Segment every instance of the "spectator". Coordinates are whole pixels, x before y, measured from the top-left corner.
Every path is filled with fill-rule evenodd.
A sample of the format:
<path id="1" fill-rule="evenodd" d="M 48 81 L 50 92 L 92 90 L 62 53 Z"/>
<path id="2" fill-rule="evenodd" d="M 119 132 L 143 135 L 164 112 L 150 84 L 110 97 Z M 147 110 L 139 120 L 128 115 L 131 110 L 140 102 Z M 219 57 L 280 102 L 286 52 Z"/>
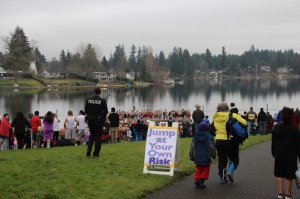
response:
<path id="1" fill-rule="evenodd" d="M 192 116 L 194 128 L 192 128 L 196 131 L 194 132 L 193 133 L 194 136 L 195 134 L 198 130 L 199 123 L 200 124 L 203 120 L 203 119 L 205 116 L 203 111 L 199 109 L 201 108 L 199 104 L 196 104 L 195 106 L 196 110 L 193 111 Z"/>
<path id="2" fill-rule="evenodd" d="M 119 126 L 119 116 L 116 112 L 115 114 L 115 109 L 113 106 L 111 109 L 111 113 L 109 113 L 108 118 L 110 125 L 110 129 L 111 143 L 117 143 L 118 130 Z"/>
<path id="3" fill-rule="evenodd" d="M 235 107 L 235 103 L 231 102 L 233 103 L 230 103 L 231 108 L 230 111 L 231 113 L 235 113 L 238 114 L 238 108 Z"/>
<path id="4" fill-rule="evenodd" d="M 15 117 L 12 122 L 11 126 L 14 127 L 14 133 L 17 140 L 18 149 L 22 149 L 25 145 L 26 148 L 25 142 L 26 136 L 26 125 L 29 128 L 31 128 L 31 126 L 27 119 L 25 118 L 23 113 L 18 111 Z"/>
<path id="5" fill-rule="evenodd" d="M 50 111 L 48 111 L 45 116 L 43 120 L 43 124 L 44 140 L 44 144 L 45 148 L 48 148 L 53 147 L 53 142 L 54 126 L 54 117 L 52 112 Z"/>
<path id="6" fill-rule="evenodd" d="M 277 178 L 278 198 L 290 199 L 295 197 L 291 194 L 292 180 L 296 178 L 295 173 L 297 169 L 297 156 L 300 160 L 300 134 L 298 128 L 291 123 L 292 119 L 293 111 L 289 108 L 286 107 L 282 109 L 281 116 L 282 123 L 275 126 L 272 132 L 272 145 L 271 143 L 272 155 L 275 159 L 274 170 L 274 174 Z M 284 178 L 285 180 L 285 194 L 283 190 Z"/>
<path id="7" fill-rule="evenodd" d="M 0 136 L 1 150 L 4 151 L 8 150 L 10 149 L 9 144 L 10 139 L 13 137 L 12 134 L 12 128 L 10 123 L 9 122 L 9 115 L 6 113 L 5 113 L 2 118 L 0 125 Z"/>
<path id="8" fill-rule="evenodd" d="M 85 112 L 82 110 L 79 111 L 79 116 L 77 116 L 76 120 L 78 128 L 78 131 L 76 139 L 77 143 L 75 144 L 84 144 L 85 142 L 85 133 L 88 126 L 85 120 Z"/>
<path id="9" fill-rule="evenodd" d="M 34 148 L 36 148 L 40 147 L 41 142 L 43 138 L 42 130 L 41 125 L 42 125 L 41 120 L 39 117 L 39 111 L 35 111 L 34 115 L 31 120 L 32 131 L 32 135 L 34 143 Z"/>
<path id="10" fill-rule="evenodd" d="M 249 135 L 250 135 L 250 134 L 252 127 L 256 125 L 256 122 L 257 116 L 256 112 L 253 111 L 253 107 L 250 107 L 250 111 L 246 113 L 248 114 L 246 116 L 248 125 L 247 127 L 247 131 Z"/>
<path id="11" fill-rule="evenodd" d="M 64 123 L 64 127 L 66 130 L 65 135 L 65 139 L 69 140 L 73 143 L 76 144 L 76 136 L 77 138 L 76 127 L 77 125 L 75 117 L 74 118 L 73 113 L 70 109 L 67 114 L 69 115 L 65 118 Z"/>
<path id="12" fill-rule="evenodd" d="M 265 134 L 265 126 L 267 119 L 267 115 L 264 111 L 263 108 L 261 108 L 259 113 L 258 116 L 257 120 L 259 128 L 258 131 L 259 134 Z"/>

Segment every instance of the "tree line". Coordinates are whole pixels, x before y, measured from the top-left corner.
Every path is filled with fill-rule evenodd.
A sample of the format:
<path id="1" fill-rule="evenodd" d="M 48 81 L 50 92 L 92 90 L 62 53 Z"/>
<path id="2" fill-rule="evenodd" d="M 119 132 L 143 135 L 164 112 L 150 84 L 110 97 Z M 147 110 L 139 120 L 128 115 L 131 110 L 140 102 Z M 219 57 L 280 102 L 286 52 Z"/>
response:
<path id="1" fill-rule="evenodd" d="M 53 58 L 48 62 L 44 55 L 40 52 L 39 48 L 30 43 L 22 28 L 17 26 L 15 30 L 10 36 L 3 38 L 5 45 L 5 52 L 0 52 L 0 65 L 6 69 L 26 71 L 27 66 L 29 61 L 36 61 L 38 69 L 46 65 L 52 65 L 57 63 L 64 66 L 68 70 L 78 74 L 81 74 L 88 78 L 91 77 L 93 72 L 107 72 L 112 71 L 120 77 L 125 77 L 125 74 L 130 72 L 134 74 L 135 80 L 150 81 L 158 81 L 169 77 L 186 76 L 192 76 L 196 70 L 201 71 L 210 71 L 214 70 L 221 71 L 229 75 L 240 75 L 241 71 L 251 68 L 265 66 L 270 66 L 272 72 L 276 72 L 279 67 L 288 66 L 296 73 L 300 73 L 300 56 L 298 52 L 294 52 L 292 49 L 286 50 L 262 50 L 256 49 L 253 45 L 246 51 L 240 55 L 228 54 L 224 45 L 219 55 L 212 55 L 208 48 L 205 53 L 198 53 L 190 54 L 189 50 L 178 47 L 174 47 L 171 53 L 167 55 L 162 51 L 155 55 L 151 47 L 139 46 L 132 45 L 127 57 L 124 45 L 120 44 L 116 45 L 114 51 L 108 58 L 102 55 L 97 45 L 89 43 L 79 45 L 78 49 L 73 52 L 62 50 L 59 55 L 59 59 Z"/>

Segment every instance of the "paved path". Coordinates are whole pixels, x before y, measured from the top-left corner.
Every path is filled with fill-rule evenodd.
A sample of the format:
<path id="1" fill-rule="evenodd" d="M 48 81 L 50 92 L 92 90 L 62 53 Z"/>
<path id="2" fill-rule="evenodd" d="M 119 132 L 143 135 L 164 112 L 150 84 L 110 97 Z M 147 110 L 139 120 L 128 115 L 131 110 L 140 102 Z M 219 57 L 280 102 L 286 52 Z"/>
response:
<path id="1" fill-rule="evenodd" d="M 207 187 L 206 189 L 201 189 L 195 188 L 193 175 L 188 176 L 172 185 L 162 190 L 156 191 L 145 198 L 150 199 L 164 199 L 168 198 L 177 199 L 191 199 L 195 198 L 200 199 L 241 199 L 266 199 L 277 198 L 277 190 L 276 179 L 273 174 L 274 161 L 270 151 L 271 149 L 271 142 L 270 141 L 254 146 L 245 150 L 240 151 L 240 164 L 234 175 L 235 183 L 221 184 L 219 180 L 219 176 L 217 174 L 217 164 L 211 165 L 210 176 L 209 180 L 205 183 Z M 293 181 L 293 186 L 292 191 L 296 198 L 300 198 L 300 190 L 298 190 Z"/>

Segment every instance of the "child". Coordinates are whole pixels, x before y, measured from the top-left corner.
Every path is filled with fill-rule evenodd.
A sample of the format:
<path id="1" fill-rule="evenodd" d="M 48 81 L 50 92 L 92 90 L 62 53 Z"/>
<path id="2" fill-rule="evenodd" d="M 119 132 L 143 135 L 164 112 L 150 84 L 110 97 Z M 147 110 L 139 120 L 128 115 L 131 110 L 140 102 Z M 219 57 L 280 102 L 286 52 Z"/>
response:
<path id="1" fill-rule="evenodd" d="M 204 184 L 205 180 L 208 180 L 210 167 L 211 160 L 210 147 L 210 143 L 213 142 L 214 144 L 213 138 L 210 134 L 209 131 L 208 126 L 205 122 L 201 122 L 198 127 L 198 131 L 196 131 L 196 133 L 193 138 L 195 154 L 194 152 L 194 162 L 196 165 L 196 170 L 194 175 L 195 181 L 195 185 L 200 188 L 207 188 Z"/>

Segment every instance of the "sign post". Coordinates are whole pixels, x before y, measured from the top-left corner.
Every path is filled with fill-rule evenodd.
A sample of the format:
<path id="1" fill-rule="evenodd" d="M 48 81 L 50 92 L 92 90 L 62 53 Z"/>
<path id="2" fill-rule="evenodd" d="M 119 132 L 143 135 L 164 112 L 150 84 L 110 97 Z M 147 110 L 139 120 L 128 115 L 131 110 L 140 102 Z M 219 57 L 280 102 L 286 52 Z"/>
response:
<path id="1" fill-rule="evenodd" d="M 161 122 L 159 126 L 155 126 L 155 121 L 150 121 L 148 130 L 147 135 L 145 153 L 144 168 L 143 173 L 147 173 L 173 176 L 175 169 L 179 169 L 180 163 L 180 145 L 179 136 L 178 123 L 173 121 L 172 127 L 168 127 L 165 123 Z"/>

